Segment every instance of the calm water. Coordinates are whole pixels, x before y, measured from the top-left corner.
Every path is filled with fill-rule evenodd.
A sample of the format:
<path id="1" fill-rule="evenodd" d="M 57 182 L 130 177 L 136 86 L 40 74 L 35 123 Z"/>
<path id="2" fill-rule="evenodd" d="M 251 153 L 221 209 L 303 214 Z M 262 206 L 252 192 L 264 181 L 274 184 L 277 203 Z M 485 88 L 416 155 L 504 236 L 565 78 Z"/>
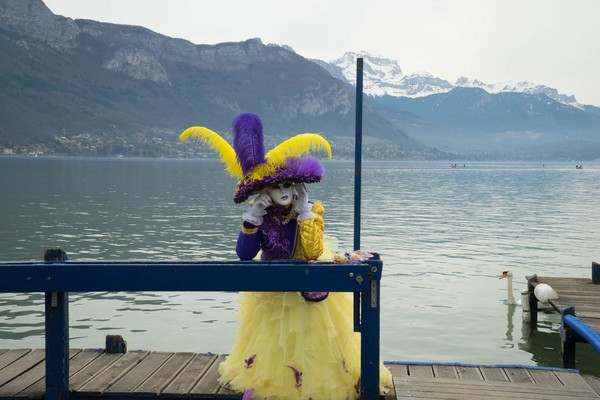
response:
<path id="1" fill-rule="evenodd" d="M 381 352 L 384 360 L 395 360 L 560 366 L 559 315 L 541 314 L 538 332 L 531 333 L 522 321 L 520 308 L 506 304 L 506 281 L 497 279 L 503 269 L 513 269 L 515 294 L 526 288 L 526 274 L 590 277 L 591 261 L 600 261 L 600 195 L 600 164 L 586 164 L 583 170 L 576 170 L 573 163 L 477 163 L 451 169 L 447 163 L 417 162 L 366 162 L 363 166 L 362 249 L 380 252 L 384 263 Z M 62 247 L 72 260 L 151 259 L 155 260 L 236 259 L 234 248 L 244 206 L 232 204 L 231 196 L 235 185 L 217 161 L 100 159 L 27 159 L 0 157 L 0 261 L 39 260 L 48 247 Z M 235 333 L 237 305 L 235 293 L 74 293 L 70 295 L 71 347 L 103 347 L 105 334 L 121 334 L 127 339 L 129 348 L 228 353 Z M 327 234 L 338 239 L 340 251 L 351 250 L 353 239 L 353 163 L 329 161 L 323 183 L 309 186 L 310 196 L 324 201 Z M 41 294 L 0 294 L 0 348 L 43 348 L 43 302 Z M 600 375 L 599 358 L 588 345 L 578 345 L 578 369 Z"/>

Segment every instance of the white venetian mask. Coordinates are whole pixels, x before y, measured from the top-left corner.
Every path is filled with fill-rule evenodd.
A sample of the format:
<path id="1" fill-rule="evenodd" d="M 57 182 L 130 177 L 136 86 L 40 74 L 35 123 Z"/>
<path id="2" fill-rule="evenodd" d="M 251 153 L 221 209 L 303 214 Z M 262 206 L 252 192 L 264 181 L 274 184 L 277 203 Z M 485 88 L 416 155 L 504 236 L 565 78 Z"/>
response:
<path id="1" fill-rule="evenodd" d="M 289 182 L 285 182 L 277 185 L 271 185 L 267 190 L 269 195 L 274 203 L 281 206 L 287 206 L 291 204 L 293 199 L 293 185 Z"/>

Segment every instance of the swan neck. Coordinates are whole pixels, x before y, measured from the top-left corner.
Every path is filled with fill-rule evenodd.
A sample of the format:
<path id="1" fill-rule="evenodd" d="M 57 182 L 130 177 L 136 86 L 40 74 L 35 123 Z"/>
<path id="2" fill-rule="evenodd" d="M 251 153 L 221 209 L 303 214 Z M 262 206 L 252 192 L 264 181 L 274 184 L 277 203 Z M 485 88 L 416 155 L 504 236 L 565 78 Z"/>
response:
<path id="1" fill-rule="evenodd" d="M 506 279 L 508 280 L 507 286 L 507 290 L 508 298 L 510 304 L 516 304 L 513 292 L 513 278 L 514 277 L 510 276 Z"/>

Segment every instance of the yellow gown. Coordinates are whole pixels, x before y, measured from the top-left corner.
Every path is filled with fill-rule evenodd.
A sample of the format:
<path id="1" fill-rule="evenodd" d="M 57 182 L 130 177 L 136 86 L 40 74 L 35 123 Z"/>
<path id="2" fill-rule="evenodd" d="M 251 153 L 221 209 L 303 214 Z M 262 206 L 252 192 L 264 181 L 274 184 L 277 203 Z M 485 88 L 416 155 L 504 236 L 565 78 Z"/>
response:
<path id="1" fill-rule="evenodd" d="M 307 301 L 298 292 L 248 292 L 240 294 L 240 320 L 237 334 L 231 353 L 219 367 L 220 383 L 231 390 L 250 393 L 255 400 L 286 399 L 324 400 L 329 399 L 355 399 L 359 397 L 360 383 L 360 334 L 353 331 L 353 297 L 351 293 L 330 293 L 325 300 L 318 302 Z M 310 240 L 319 240 L 322 253 L 322 206 L 318 202 L 312 210 L 318 217 L 298 223 L 299 236 L 303 246 L 297 246 L 297 252 L 304 252 Z M 380 387 L 383 394 L 392 388 L 392 375 L 382 362 L 380 368 Z"/>

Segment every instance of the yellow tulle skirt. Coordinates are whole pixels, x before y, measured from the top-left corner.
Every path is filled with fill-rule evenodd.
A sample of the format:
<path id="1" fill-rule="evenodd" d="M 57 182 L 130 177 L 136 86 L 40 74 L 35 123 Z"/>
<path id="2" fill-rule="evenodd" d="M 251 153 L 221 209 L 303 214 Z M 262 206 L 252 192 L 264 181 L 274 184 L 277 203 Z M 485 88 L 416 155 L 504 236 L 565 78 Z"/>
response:
<path id="1" fill-rule="evenodd" d="M 315 400 L 336 399 L 354 399 L 359 397 L 360 375 L 360 334 L 353 332 L 353 302 L 351 293 L 330 293 L 328 298 L 320 302 L 308 302 L 298 292 L 272 293 L 253 292 L 240 294 L 240 323 L 232 352 L 219 367 L 220 383 L 234 391 L 251 393 L 253 399 L 311 399 Z M 383 394 L 392 388 L 392 377 L 388 369 L 381 363 L 380 368 L 380 387 Z"/>

